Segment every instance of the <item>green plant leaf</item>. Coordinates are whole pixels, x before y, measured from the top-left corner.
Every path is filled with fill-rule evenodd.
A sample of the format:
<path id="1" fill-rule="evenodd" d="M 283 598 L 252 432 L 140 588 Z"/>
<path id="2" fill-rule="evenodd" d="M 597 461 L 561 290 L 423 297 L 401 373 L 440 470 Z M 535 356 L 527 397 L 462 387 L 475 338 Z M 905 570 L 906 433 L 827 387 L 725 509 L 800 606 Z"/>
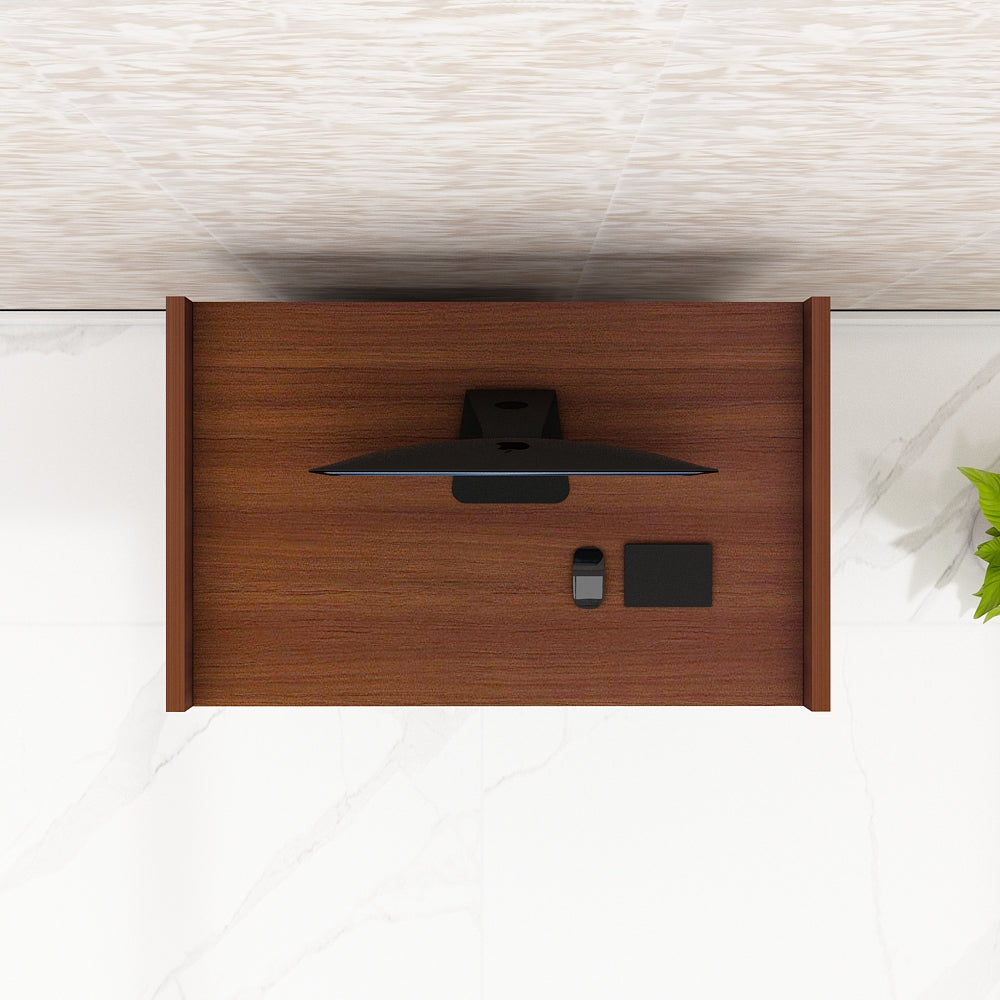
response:
<path id="1" fill-rule="evenodd" d="M 991 535 L 995 537 L 1000 537 L 1000 528 L 995 527 L 991 527 L 987 529 L 987 534 Z"/>
<path id="2" fill-rule="evenodd" d="M 1000 528 L 1000 474 L 968 467 L 958 467 L 960 471 L 977 487 L 981 509 L 986 518 L 994 528 Z"/>
<path id="3" fill-rule="evenodd" d="M 989 563 L 1000 562 L 1000 537 L 994 537 L 978 546 L 976 553 L 978 557 Z"/>
<path id="4" fill-rule="evenodd" d="M 994 617 L 1000 614 L 1000 606 L 987 613 L 983 620 L 984 620 L 984 623 Z"/>
<path id="5" fill-rule="evenodd" d="M 1000 564 L 990 564 L 987 568 L 983 587 L 973 595 L 982 598 L 974 614 L 974 618 L 979 618 L 986 615 L 993 617 L 990 613 L 1000 609 Z"/>

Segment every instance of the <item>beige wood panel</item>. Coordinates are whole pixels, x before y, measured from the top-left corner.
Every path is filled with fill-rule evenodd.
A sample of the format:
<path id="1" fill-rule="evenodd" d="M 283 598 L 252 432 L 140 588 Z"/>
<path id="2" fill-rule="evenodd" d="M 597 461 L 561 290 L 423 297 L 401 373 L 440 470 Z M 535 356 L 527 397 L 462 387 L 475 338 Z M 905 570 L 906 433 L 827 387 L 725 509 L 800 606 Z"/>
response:
<path id="1" fill-rule="evenodd" d="M 12 252 L 0 256 L 0 303 L 7 307 L 158 307 L 164 294 L 182 292 L 197 299 L 368 300 L 376 298 L 780 300 L 805 299 L 818 286 L 841 308 L 1000 308 L 1000 258 L 974 249 L 1000 231 L 995 156 L 1000 116 L 1000 17 L 986 4 L 909 1 L 750 5 L 720 0 L 618 0 L 603 4 L 395 3 L 212 0 L 181 4 L 129 3 L 100 0 L 85 4 L 4 4 L 0 47 L 2 228 Z"/>

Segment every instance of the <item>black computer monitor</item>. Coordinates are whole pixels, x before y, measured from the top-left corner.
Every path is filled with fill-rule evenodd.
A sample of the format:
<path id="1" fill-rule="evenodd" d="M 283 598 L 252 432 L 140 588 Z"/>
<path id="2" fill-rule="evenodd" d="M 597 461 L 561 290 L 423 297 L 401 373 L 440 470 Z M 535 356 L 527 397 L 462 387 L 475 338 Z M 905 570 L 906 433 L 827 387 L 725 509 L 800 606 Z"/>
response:
<path id="1" fill-rule="evenodd" d="M 452 476 L 452 493 L 461 502 L 509 503 L 514 502 L 561 502 L 569 493 L 568 476 L 683 476 L 718 472 L 711 468 L 654 453 L 617 446 L 565 440 L 561 435 L 556 394 L 551 390 L 467 390 L 458 439 L 378 451 L 315 468 L 309 472 L 341 476 Z"/>

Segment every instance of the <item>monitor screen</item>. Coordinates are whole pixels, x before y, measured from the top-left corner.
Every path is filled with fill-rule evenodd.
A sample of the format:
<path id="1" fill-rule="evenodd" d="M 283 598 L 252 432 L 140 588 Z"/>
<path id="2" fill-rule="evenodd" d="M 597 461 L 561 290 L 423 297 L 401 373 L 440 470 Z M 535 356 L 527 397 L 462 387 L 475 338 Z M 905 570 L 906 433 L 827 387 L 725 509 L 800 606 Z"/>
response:
<path id="1" fill-rule="evenodd" d="M 713 472 L 717 470 L 657 454 L 628 448 L 553 438 L 467 438 L 378 451 L 309 470 L 320 474 L 362 476 L 464 476 L 693 475 Z"/>

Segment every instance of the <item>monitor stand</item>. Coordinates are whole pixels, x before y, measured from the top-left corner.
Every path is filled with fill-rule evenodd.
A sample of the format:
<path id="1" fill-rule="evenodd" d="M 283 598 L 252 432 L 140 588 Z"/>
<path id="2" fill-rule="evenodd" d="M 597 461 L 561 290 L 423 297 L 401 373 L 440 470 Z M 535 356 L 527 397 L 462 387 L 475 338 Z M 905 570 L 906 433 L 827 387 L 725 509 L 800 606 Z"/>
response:
<path id="1" fill-rule="evenodd" d="M 562 438 L 556 394 L 553 390 L 500 389 L 496 390 L 466 390 L 459 434 L 460 439 L 481 438 Z M 569 495 L 569 480 L 566 476 L 530 475 L 484 476 L 455 476 L 452 480 L 452 495 L 463 503 L 560 503 Z"/>

